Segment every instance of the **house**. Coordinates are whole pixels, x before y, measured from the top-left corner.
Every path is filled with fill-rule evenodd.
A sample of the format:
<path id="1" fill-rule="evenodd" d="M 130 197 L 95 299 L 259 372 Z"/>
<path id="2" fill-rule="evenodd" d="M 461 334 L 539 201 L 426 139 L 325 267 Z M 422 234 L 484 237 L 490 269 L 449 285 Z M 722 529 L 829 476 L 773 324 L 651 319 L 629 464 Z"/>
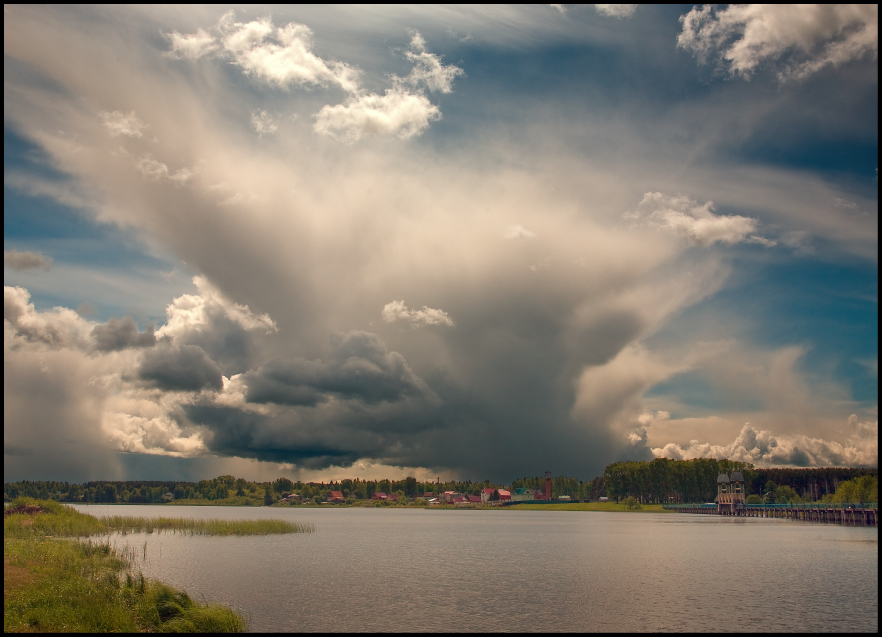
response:
<path id="1" fill-rule="evenodd" d="M 606 496 L 602 496 L 598 498 L 598 502 L 608 502 L 609 500 L 610 499 Z"/>
<path id="2" fill-rule="evenodd" d="M 439 498 L 430 498 L 428 501 L 428 505 L 432 506 L 436 506 L 441 504 L 441 502 Z"/>
<path id="3" fill-rule="evenodd" d="M 387 500 L 392 501 L 397 501 L 398 499 L 398 495 L 394 493 L 391 493 L 386 495 Z"/>
<path id="4" fill-rule="evenodd" d="M 533 502 L 536 498 L 535 492 L 533 489 L 523 488 L 516 488 L 511 494 L 510 498 L 512 502 Z"/>
<path id="5" fill-rule="evenodd" d="M 570 502 L 572 498 L 568 495 L 561 495 L 557 497 L 557 500 L 561 502 Z"/>
<path id="6" fill-rule="evenodd" d="M 463 496 L 461 495 L 457 495 L 451 499 L 450 503 L 457 505 L 462 505 L 467 503 L 467 499 Z"/>
<path id="7" fill-rule="evenodd" d="M 280 501 L 285 503 L 289 503 L 294 501 L 298 501 L 301 499 L 299 494 L 293 493 L 282 498 Z"/>
<path id="8" fill-rule="evenodd" d="M 387 500 L 390 498 L 383 492 L 374 492 L 371 497 L 371 499 L 376 500 Z"/>
<path id="9" fill-rule="evenodd" d="M 169 491 L 167 492 L 161 496 L 162 499 L 166 501 L 170 501 L 174 500 L 174 494 Z"/>
<path id="10" fill-rule="evenodd" d="M 345 499 L 341 491 L 330 491 L 325 499 L 329 502 L 338 503 L 344 503 Z"/>
<path id="11" fill-rule="evenodd" d="M 435 493 L 433 492 L 425 492 L 422 496 L 423 498 L 428 500 L 433 498 L 435 497 Z"/>
<path id="12" fill-rule="evenodd" d="M 453 502 L 454 498 L 462 497 L 462 493 L 451 491 L 445 491 L 440 497 L 441 500 L 448 503 Z"/>
<path id="13" fill-rule="evenodd" d="M 469 495 L 468 497 L 468 501 L 469 503 L 480 504 L 482 503 L 482 496 L 480 495 Z"/>

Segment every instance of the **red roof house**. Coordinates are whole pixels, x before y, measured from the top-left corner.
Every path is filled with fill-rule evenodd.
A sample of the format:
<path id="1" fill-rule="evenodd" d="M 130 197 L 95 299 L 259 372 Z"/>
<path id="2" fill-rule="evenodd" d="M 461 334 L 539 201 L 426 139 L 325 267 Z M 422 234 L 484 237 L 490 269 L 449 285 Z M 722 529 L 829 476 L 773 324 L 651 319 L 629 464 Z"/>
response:
<path id="1" fill-rule="evenodd" d="M 330 491 L 327 496 L 327 502 L 344 503 L 345 499 L 341 491 Z"/>

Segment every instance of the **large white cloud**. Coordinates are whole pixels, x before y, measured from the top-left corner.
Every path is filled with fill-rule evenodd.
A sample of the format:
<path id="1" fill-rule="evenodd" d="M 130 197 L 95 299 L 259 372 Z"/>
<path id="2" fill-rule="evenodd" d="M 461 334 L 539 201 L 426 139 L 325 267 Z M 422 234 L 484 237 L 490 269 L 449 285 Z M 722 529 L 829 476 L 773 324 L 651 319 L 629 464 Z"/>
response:
<path id="1" fill-rule="evenodd" d="M 312 51 L 312 31 L 305 25 L 292 22 L 276 28 L 268 17 L 245 23 L 236 22 L 234 13 L 230 11 L 224 15 L 214 29 L 215 36 L 201 29 L 194 34 L 182 35 L 174 31 L 168 35 L 172 48 L 169 53 L 174 56 L 197 59 L 211 53 L 222 54 L 242 68 L 244 72 L 282 88 L 287 88 L 292 85 L 336 85 L 349 92 L 358 90 L 359 70 L 339 61 L 325 61 Z"/>
<path id="2" fill-rule="evenodd" d="M 377 135 L 395 135 L 404 140 L 419 135 L 434 121 L 441 117 L 440 109 L 431 103 L 425 95 L 396 88 L 386 90 L 385 95 L 367 94 L 351 97 L 346 103 L 333 106 L 326 105 L 317 113 L 314 129 L 318 133 L 330 136 L 347 143 L 352 143 L 366 136 Z"/>
<path id="3" fill-rule="evenodd" d="M 848 429 L 844 443 L 798 434 L 774 434 L 768 430 L 758 430 L 747 423 L 733 442 L 723 445 L 716 445 L 693 440 L 686 444 L 671 443 L 651 450 L 654 456 L 682 460 L 705 458 L 728 459 L 752 463 L 759 467 L 782 466 L 814 467 L 833 466 L 878 466 L 878 421 L 860 422 L 855 414 L 848 419 Z"/>
<path id="4" fill-rule="evenodd" d="M 678 37 L 679 47 L 692 51 L 701 61 L 710 61 L 715 58 L 734 75 L 750 78 L 762 64 L 777 62 L 781 80 L 806 77 L 828 66 L 836 67 L 871 54 L 875 57 L 878 51 L 878 5 L 865 4 L 790 5 L 780 4 L 747 4 L 718 9 L 715 5 L 697 6 L 681 17 L 683 31 Z"/>
<path id="5" fill-rule="evenodd" d="M 734 244 L 744 242 L 773 246 L 776 242 L 754 234 L 757 226 L 757 219 L 736 215 L 714 215 L 714 204 L 711 200 L 702 204 L 683 195 L 670 196 L 656 191 L 646 193 L 635 211 L 625 215 L 626 218 L 645 222 L 663 228 L 687 238 L 696 245 L 707 246 L 716 243 Z"/>

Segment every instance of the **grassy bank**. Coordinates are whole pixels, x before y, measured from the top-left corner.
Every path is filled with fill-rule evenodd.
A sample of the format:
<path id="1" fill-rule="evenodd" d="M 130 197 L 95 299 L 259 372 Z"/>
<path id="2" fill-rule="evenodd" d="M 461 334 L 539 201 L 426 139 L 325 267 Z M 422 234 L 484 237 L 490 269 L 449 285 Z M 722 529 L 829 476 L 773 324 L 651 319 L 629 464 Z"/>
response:
<path id="1" fill-rule="evenodd" d="M 640 509 L 629 509 L 624 503 L 617 504 L 613 502 L 591 502 L 589 503 L 561 503 L 539 504 L 517 504 L 503 507 L 503 510 L 524 510 L 579 511 L 610 511 L 665 513 L 672 512 L 664 509 L 662 504 L 643 504 Z"/>
<path id="2" fill-rule="evenodd" d="M 248 521 L 177 520 L 165 518 L 136 518 L 120 516 L 100 520 L 55 502 L 21 498 L 14 501 L 4 515 L 4 632 L 245 632 L 247 622 L 232 610 L 218 605 L 197 603 L 185 593 L 161 583 L 146 579 L 134 569 L 132 556 L 114 548 L 106 541 L 89 539 L 85 541 L 70 538 L 119 532 L 179 532 L 192 534 L 235 535 L 300 532 L 313 530 L 310 526 L 294 525 L 278 520 Z"/>

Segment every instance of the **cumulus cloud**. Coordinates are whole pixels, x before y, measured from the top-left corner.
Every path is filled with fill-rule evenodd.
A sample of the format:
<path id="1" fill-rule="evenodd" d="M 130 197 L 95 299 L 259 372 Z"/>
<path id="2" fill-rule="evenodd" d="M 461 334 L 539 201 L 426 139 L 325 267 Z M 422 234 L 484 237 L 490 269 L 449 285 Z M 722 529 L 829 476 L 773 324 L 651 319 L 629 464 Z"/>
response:
<path id="1" fill-rule="evenodd" d="M 201 347 L 194 345 L 183 345 L 179 347 L 166 346 L 158 348 L 145 354 L 138 372 L 141 379 L 161 389 L 176 391 L 198 391 L 205 389 L 221 390 L 223 386 L 221 369 L 205 352 Z"/>
<path id="2" fill-rule="evenodd" d="M 168 165 L 155 159 L 149 154 L 138 159 L 135 164 L 135 168 L 146 178 L 153 180 L 167 179 L 178 184 L 185 184 L 196 174 L 188 168 L 182 168 L 174 172 L 171 172 Z"/>
<path id="3" fill-rule="evenodd" d="M 198 29 L 196 33 L 192 34 L 183 35 L 175 31 L 165 35 L 170 42 L 171 48 L 168 54 L 173 57 L 184 58 L 195 60 L 218 49 L 218 45 L 214 36 L 203 29 Z"/>
<path id="4" fill-rule="evenodd" d="M 245 23 L 236 22 L 234 12 L 226 13 L 212 30 L 216 35 L 203 31 L 185 37 L 175 32 L 167 35 L 172 47 L 168 53 L 174 57 L 196 59 L 210 53 L 229 59 L 242 68 L 245 73 L 262 79 L 281 88 L 337 85 L 350 95 L 344 103 L 324 106 L 315 116 L 314 131 L 347 143 L 353 143 L 366 136 L 379 135 L 393 135 L 406 139 L 419 135 L 434 121 L 440 118 L 440 109 L 431 103 L 423 93 L 424 88 L 432 92 L 451 93 L 453 80 L 464 71 L 454 65 L 443 65 L 440 56 L 427 51 L 425 39 L 415 31 L 405 55 L 414 65 L 407 77 L 390 76 L 393 86 L 381 94 L 368 92 L 360 87 L 362 70 L 342 62 L 323 60 L 312 51 L 312 31 L 305 25 L 293 22 L 277 28 L 268 17 Z M 257 110 L 251 116 L 252 127 L 261 135 L 275 132 L 278 126 L 265 111 Z"/>
<path id="5" fill-rule="evenodd" d="M 279 129 L 275 119 L 272 115 L 261 109 L 257 109 L 251 113 L 251 127 L 261 136 L 274 133 Z"/>
<path id="6" fill-rule="evenodd" d="M 282 88 L 293 86 L 319 86 L 336 85 L 348 92 L 357 91 L 360 75 L 359 69 L 338 61 L 325 61 L 312 51 L 312 31 L 305 25 L 292 22 L 277 28 L 268 17 L 245 23 L 236 22 L 234 12 L 229 11 L 210 32 L 200 29 L 194 34 L 184 35 L 174 32 L 166 35 L 171 44 L 170 55 L 181 58 L 197 59 L 206 55 L 215 54 L 225 58 L 240 66 L 246 75 L 251 75 Z"/>
<path id="7" fill-rule="evenodd" d="M 243 380 L 247 386 L 246 401 L 259 403 L 270 402 L 279 404 L 312 406 L 327 401 L 331 395 L 341 398 L 373 403 L 399 400 L 406 396 L 419 396 L 432 394 L 424 382 L 415 375 L 399 353 L 387 351 L 385 344 L 374 334 L 358 331 L 332 337 L 329 361 L 311 361 L 299 359 L 273 361 L 255 371 L 244 375 Z"/>
<path id="8" fill-rule="evenodd" d="M 414 327 L 418 327 L 430 325 L 445 325 L 452 328 L 455 324 L 451 317 L 443 310 L 431 308 L 425 306 L 421 309 L 408 309 L 403 300 L 400 301 L 392 301 L 386 304 L 381 313 L 382 317 L 385 322 L 390 323 L 400 320 L 410 322 Z"/>
<path id="9" fill-rule="evenodd" d="M 503 235 L 504 239 L 530 239 L 535 238 L 536 234 L 520 225 L 512 225 L 507 227 Z"/>
<path id="10" fill-rule="evenodd" d="M 4 286 L 4 320 L 5 338 L 8 347 L 15 349 L 31 344 L 39 344 L 52 349 L 70 348 L 89 349 L 91 345 L 90 333 L 93 325 L 86 321 L 74 311 L 60 306 L 44 312 L 38 312 L 30 301 L 30 292 L 24 288 L 13 286 Z"/>
<path id="11" fill-rule="evenodd" d="M 123 413 L 107 411 L 102 422 L 102 429 L 110 443 L 117 449 L 124 452 L 177 457 L 191 457 L 200 455 L 207 450 L 200 431 L 185 435 L 180 426 L 170 418 L 165 415 L 151 418 Z"/>
<path id="12" fill-rule="evenodd" d="M 104 125 L 112 136 L 125 136 L 139 138 L 143 136 L 144 129 L 147 128 L 146 124 L 139 119 L 133 111 L 126 113 L 118 111 L 105 111 L 98 114 L 103 121 Z"/>
<path id="13" fill-rule="evenodd" d="M 873 466 L 878 464 L 878 421 L 860 422 L 855 414 L 849 417 L 850 434 L 843 443 L 797 434 L 774 435 L 770 430 L 757 430 L 747 422 L 735 440 L 728 445 L 714 445 L 694 440 L 684 445 L 671 443 L 651 450 L 654 456 L 682 460 L 704 457 L 749 462 L 761 467 L 780 466 L 814 467 L 825 466 Z"/>
<path id="14" fill-rule="evenodd" d="M 199 293 L 195 295 L 184 294 L 174 299 L 166 311 L 168 319 L 166 324 L 157 331 L 158 336 L 168 336 L 178 339 L 186 338 L 190 334 L 208 329 L 215 317 L 222 316 L 245 330 L 258 330 L 268 333 L 277 331 L 276 324 L 268 314 L 255 315 L 247 305 L 240 305 L 230 300 L 218 290 L 203 276 L 194 276 L 193 281 Z"/>
<path id="15" fill-rule="evenodd" d="M 317 133 L 324 134 L 346 143 L 353 143 L 366 136 L 377 135 L 395 135 L 402 139 L 407 139 L 421 134 L 432 122 L 441 118 L 440 109 L 431 103 L 426 96 L 397 88 L 387 89 L 384 95 L 368 94 L 351 97 L 346 103 L 333 106 L 326 105 L 316 115 L 314 129 Z"/>
<path id="16" fill-rule="evenodd" d="M 38 252 L 26 251 L 13 250 L 4 250 L 4 263 L 14 270 L 19 271 L 34 269 L 50 270 L 52 265 L 53 259 Z"/>
<path id="17" fill-rule="evenodd" d="M 783 5 L 751 4 L 730 6 L 721 9 L 714 5 L 695 6 L 689 13 L 681 16 L 682 31 L 678 38 L 678 46 L 694 53 L 702 63 L 716 60 L 722 69 L 726 69 L 733 75 L 749 79 L 762 64 L 780 62 L 779 80 L 802 79 L 826 67 L 837 67 L 871 54 L 875 57 L 878 51 L 878 5 L 862 4 L 810 5 Z"/>
<path id="18" fill-rule="evenodd" d="M 144 332 L 138 332 L 138 327 L 132 317 L 125 317 L 121 319 L 111 318 L 105 324 L 95 326 L 90 334 L 95 342 L 95 348 L 99 351 L 115 351 L 130 348 L 138 348 L 151 347 L 156 344 L 156 339 L 153 326 L 149 325 Z"/>
<path id="19" fill-rule="evenodd" d="M 752 234 L 758 225 L 755 219 L 737 215 L 714 215 L 714 205 L 711 200 L 702 204 L 683 195 L 670 196 L 659 192 L 647 192 L 634 212 L 626 213 L 625 218 L 647 223 L 685 237 L 696 245 L 707 246 L 717 243 L 734 244 L 743 242 L 756 243 L 770 247 L 775 245 L 774 241 Z"/>
<path id="20" fill-rule="evenodd" d="M 410 49 L 405 52 L 407 59 L 414 63 L 414 67 L 408 76 L 403 81 L 414 86 L 424 85 L 431 91 L 436 91 L 444 93 L 451 93 L 453 80 L 464 73 L 462 69 L 454 65 L 442 65 L 440 56 L 431 53 L 426 50 L 426 42 L 419 32 L 415 32 L 410 43 Z"/>
<path id="21" fill-rule="evenodd" d="M 596 11 L 602 15 L 615 18 L 625 18 L 632 17 L 636 11 L 637 5 L 635 4 L 595 4 L 594 6 Z"/>

